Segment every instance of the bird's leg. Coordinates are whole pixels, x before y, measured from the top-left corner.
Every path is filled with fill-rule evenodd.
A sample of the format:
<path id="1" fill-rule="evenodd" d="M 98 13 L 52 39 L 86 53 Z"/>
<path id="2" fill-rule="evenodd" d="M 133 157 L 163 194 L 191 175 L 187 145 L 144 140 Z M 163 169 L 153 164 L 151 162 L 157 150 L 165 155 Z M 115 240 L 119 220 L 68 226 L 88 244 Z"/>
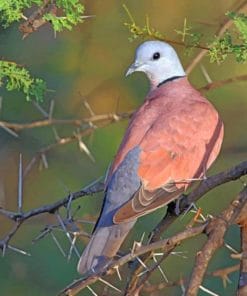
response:
<path id="1" fill-rule="evenodd" d="M 182 202 L 186 196 L 187 195 L 183 194 L 179 196 L 174 203 L 175 207 L 174 207 L 173 211 L 177 217 L 178 216 L 182 213 L 182 212 L 184 208 L 182 204 Z"/>
<path id="2" fill-rule="evenodd" d="M 193 210 L 198 211 L 198 209 L 195 203 L 191 203 L 185 210 L 183 215 L 182 215 L 181 219 L 183 219 L 188 212 L 193 211 Z"/>
<path id="3" fill-rule="evenodd" d="M 175 215 L 179 216 L 186 206 L 186 208 L 184 214 L 182 218 L 193 208 L 197 210 L 198 210 L 195 204 L 193 203 L 191 203 L 188 207 L 186 204 L 182 204 L 181 206 L 181 202 L 186 198 L 186 195 L 184 193 L 177 198 L 175 205 L 174 211 Z M 206 173 L 206 169 L 204 166 L 202 176 L 198 178 L 193 178 L 181 180 L 177 180 L 173 182 L 176 184 L 177 183 L 190 183 L 198 181 L 202 181 L 207 179 Z M 172 212 L 171 209 L 170 207 L 170 212 Z"/>
<path id="4" fill-rule="evenodd" d="M 202 209 L 197 207 L 195 203 L 191 203 L 185 210 L 181 218 L 182 219 L 184 218 L 187 213 L 191 211 L 193 213 L 195 213 L 195 215 L 192 220 L 192 222 L 188 225 L 192 225 L 191 226 L 195 223 L 199 223 L 207 221 L 206 220 L 202 213 Z M 175 211 L 180 210 L 179 204 L 181 201 L 181 197 L 180 200 L 177 201 Z M 199 220 L 199 216 L 201 219 L 203 220 Z"/>

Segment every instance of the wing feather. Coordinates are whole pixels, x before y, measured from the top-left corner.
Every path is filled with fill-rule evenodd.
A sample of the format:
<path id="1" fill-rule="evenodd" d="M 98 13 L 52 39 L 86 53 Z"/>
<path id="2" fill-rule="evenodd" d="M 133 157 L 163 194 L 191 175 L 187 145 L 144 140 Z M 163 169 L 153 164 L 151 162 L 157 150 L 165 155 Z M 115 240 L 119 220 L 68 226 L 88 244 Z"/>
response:
<path id="1" fill-rule="evenodd" d="M 216 157 L 218 153 L 221 142 L 218 141 L 222 132 L 222 122 L 220 121 L 217 113 L 210 103 L 196 101 L 191 104 L 187 104 L 187 107 L 181 107 L 168 114 L 160 115 L 151 125 L 137 145 L 141 148 L 138 171 L 141 182 L 141 186 L 129 201 L 120 208 L 114 216 L 114 222 L 117 223 L 125 222 L 143 215 L 169 203 L 180 195 L 191 183 L 191 179 L 201 177 L 205 171 Z M 132 130 L 133 134 L 138 131 Z"/>

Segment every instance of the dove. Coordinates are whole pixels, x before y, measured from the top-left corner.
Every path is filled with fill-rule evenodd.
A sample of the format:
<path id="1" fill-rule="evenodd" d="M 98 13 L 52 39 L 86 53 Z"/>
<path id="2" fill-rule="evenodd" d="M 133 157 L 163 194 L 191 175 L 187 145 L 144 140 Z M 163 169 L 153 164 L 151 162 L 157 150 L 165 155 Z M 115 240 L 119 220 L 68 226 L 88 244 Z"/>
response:
<path id="1" fill-rule="evenodd" d="M 194 88 L 187 79 L 186 74 L 176 52 L 172 46 L 165 42 L 153 40 L 144 42 L 137 48 L 134 62 L 127 71 L 126 76 L 138 71 L 146 74 L 150 82 L 150 90 L 143 103 L 133 115 L 130 121 L 109 173 L 106 184 L 104 200 L 100 214 L 91 238 L 80 258 L 77 269 L 80 274 L 100 272 L 108 266 L 117 253 L 126 237 L 135 224 L 137 218 L 147 214 L 174 201 L 193 184 L 193 180 L 200 180 L 217 157 L 220 151 L 223 139 L 223 123 L 215 107 Z"/>

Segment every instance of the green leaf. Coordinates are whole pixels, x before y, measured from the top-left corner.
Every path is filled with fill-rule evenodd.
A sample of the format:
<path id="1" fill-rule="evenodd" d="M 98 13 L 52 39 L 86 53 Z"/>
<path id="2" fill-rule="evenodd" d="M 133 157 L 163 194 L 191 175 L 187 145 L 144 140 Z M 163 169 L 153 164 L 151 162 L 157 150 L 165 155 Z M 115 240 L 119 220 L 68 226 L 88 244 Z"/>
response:
<path id="1" fill-rule="evenodd" d="M 49 13 L 48 13 L 43 16 L 43 20 L 50 21 L 53 27 L 54 31 L 59 32 L 65 29 L 72 30 L 73 26 L 77 25 L 78 23 L 82 23 L 83 21 L 84 6 L 77 0 L 57 0 L 56 3 L 57 7 L 61 9 L 61 15 L 59 16 Z"/>
<path id="2" fill-rule="evenodd" d="M 0 22 L 5 29 L 7 27 L 11 24 L 16 21 L 18 21 L 23 18 L 23 10 L 31 7 L 34 5 L 40 5 L 44 2 L 41 0 L 0 0 Z"/>
<path id="3" fill-rule="evenodd" d="M 42 79 L 36 78 L 32 78 L 28 70 L 20 66 L 13 62 L 5 61 L 0 61 L 0 87 L 5 87 L 9 91 L 17 90 L 21 91 L 26 95 L 26 99 L 30 101 L 33 97 L 38 101 L 42 101 L 46 90 L 46 83 Z"/>
<path id="4" fill-rule="evenodd" d="M 83 22 L 83 14 L 85 9 L 79 0 L 56 0 L 54 2 L 59 12 L 59 16 L 48 12 L 43 15 L 43 19 L 47 21 L 51 22 L 54 30 L 59 32 L 65 29 L 72 30 L 73 26 Z M 0 0 L 0 22 L 4 28 L 8 27 L 11 24 L 16 21 L 20 21 L 22 19 L 27 19 L 24 15 L 24 10 L 36 6 L 40 7 L 44 4 L 42 0 Z"/>
<path id="5" fill-rule="evenodd" d="M 243 41 L 247 43 L 247 16 L 244 14 L 238 14 L 234 12 L 228 12 L 227 15 L 230 19 L 232 19 L 234 24 L 238 30 L 239 32 L 239 38 L 243 40 Z"/>

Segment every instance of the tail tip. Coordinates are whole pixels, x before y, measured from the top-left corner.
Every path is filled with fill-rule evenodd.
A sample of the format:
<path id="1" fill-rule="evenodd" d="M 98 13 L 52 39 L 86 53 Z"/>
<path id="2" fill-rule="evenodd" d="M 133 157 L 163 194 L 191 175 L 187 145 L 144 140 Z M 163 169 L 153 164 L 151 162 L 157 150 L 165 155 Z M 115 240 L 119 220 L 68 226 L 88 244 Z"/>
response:
<path id="1" fill-rule="evenodd" d="M 113 258 L 111 258 L 104 256 L 100 256 L 96 258 L 93 259 L 95 260 L 92 260 L 91 264 L 86 264 L 89 262 L 85 262 L 84 257 L 85 256 L 82 256 L 79 261 L 77 266 L 77 270 L 79 274 L 83 275 L 88 274 L 100 273 L 105 271 L 112 261 Z"/>

